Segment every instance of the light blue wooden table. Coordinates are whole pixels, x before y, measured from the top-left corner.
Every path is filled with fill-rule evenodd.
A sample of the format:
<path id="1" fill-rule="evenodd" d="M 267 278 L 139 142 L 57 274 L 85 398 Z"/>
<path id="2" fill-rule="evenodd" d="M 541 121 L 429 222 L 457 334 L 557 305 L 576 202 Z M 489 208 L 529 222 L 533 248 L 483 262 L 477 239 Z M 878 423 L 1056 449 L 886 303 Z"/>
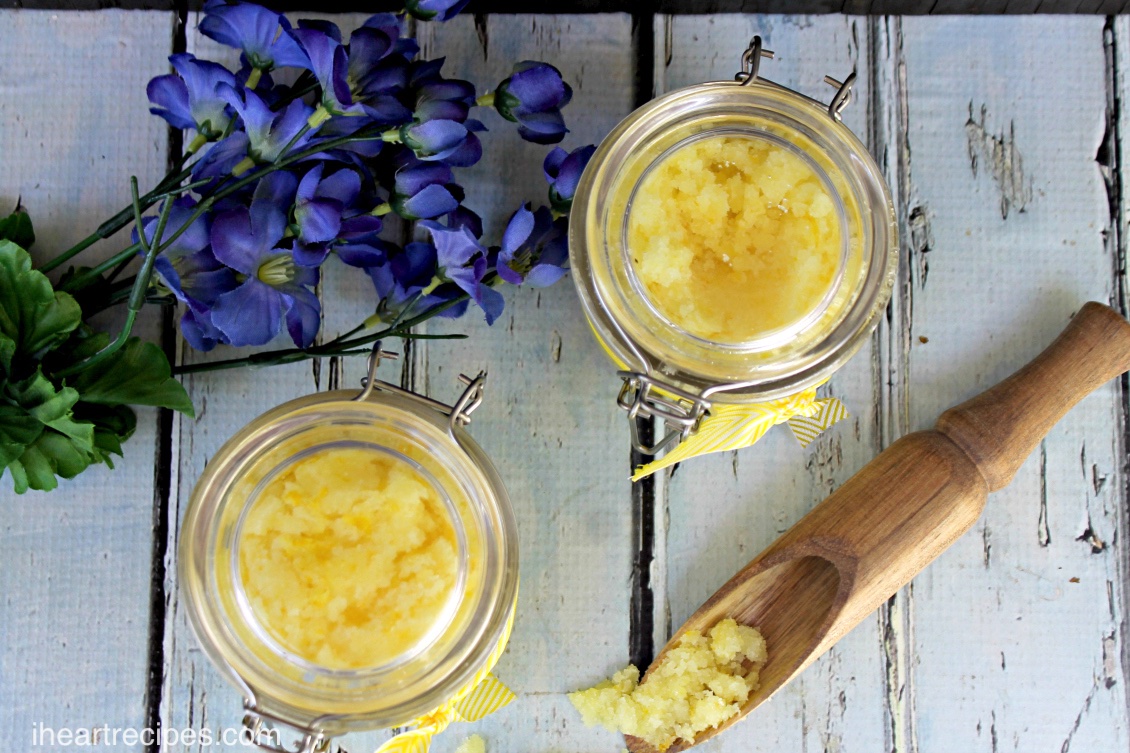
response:
<path id="1" fill-rule="evenodd" d="M 654 18 L 654 91 L 731 75 L 753 32 L 778 54 L 762 74 L 817 97 L 830 96 L 821 78 L 859 71 L 858 95 L 844 117 L 876 154 L 897 199 L 905 246 L 894 301 L 873 339 L 830 385 L 853 416 L 803 451 L 787 431 L 773 431 L 757 448 L 686 463 L 632 496 L 626 422 L 614 406 L 615 375 L 586 329 L 571 285 L 511 293 L 505 316 L 491 329 L 473 316 L 428 331 L 466 331 L 470 341 L 415 343 L 400 366 L 403 383 L 442 399 L 454 396 L 458 371 L 491 370 L 488 397 L 471 428 L 499 465 L 515 501 L 522 535 L 523 587 L 514 639 L 497 672 L 520 695 L 516 704 L 476 725 L 455 725 L 435 742 L 438 753 L 479 731 L 492 751 L 577 753 L 620 750 L 619 737 L 583 727 L 564 695 L 621 668 L 630 653 L 655 647 L 731 574 L 894 439 L 930 424 L 941 410 L 992 384 L 1043 349 L 1086 299 L 1108 301 L 1126 311 L 1127 208 L 1121 170 L 1126 140 L 1130 23 L 1098 17 L 861 18 L 746 15 Z M 774 700 L 703 751 L 778 751 L 1106 753 L 1130 750 L 1127 685 L 1130 681 L 1127 439 L 1130 394 L 1114 382 L 1085 400 L 1054 430 L 1008 489 L 994 496 L 978 526 Z M 188 377 L 199 418 L 165 420 L 146 410 L 117 470 L 95 469 L 50 495 L 0 493 L 0 752 L 74 749 L 33 745 L 32 733 L 43 728 L 218 730 L 239 724 L 240 699 L 207 663 L 186 626 L 173 561 L 182 507 L 208 458 L 236 428 L 282 400 L 359 381 L 360 362 L 328 362 Z M 164 123 L 146 113 L 145 83 L 165 71 L 174 36 L 174 15 L 158 11 L 44 12 L 0 10 L 0 211 L 21 199 L 35 218 L 41 254 L 68 245 L 125 202 L 131 171 L 151 184 L 164 173 L 168 146 Z M 576 88 L 567 147 L 598 140 L 647 93 L 633 88 L 639 59 L 629 16 L 543 16 L 465 18 L 420 31 L 426 55 L 447 54 L 449 69 L 485 85 L 503 77 L 515 59 L 554 61 Z M 539 149 L 500 128 L 487 135 L 488 158 L 471 171 L 472 205 L 494 231 L 519 201 L 543 196 Z M 375 303 L 365 276 L 338 267 L 320 286 L 328 336 L 352 327 Z M 386 732 L 344 739 L 350 752 L 373 750 Z M 189 28 L 188 49 L 203 55 L 218 51 Z M 220 750 L 177 739 L 161 751 Z M 102 743 L 93 749 L 135 751 L 146 746 Z M 655 528 L 642 550 L 639 533 Z M 183 361 L 201 357 L 180 346 Z"/>

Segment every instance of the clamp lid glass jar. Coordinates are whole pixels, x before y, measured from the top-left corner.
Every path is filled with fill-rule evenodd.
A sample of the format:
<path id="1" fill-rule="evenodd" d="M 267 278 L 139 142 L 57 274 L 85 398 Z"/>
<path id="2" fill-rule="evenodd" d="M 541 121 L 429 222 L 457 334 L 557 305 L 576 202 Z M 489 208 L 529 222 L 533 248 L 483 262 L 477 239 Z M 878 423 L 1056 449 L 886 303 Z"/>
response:
<path id="1" fill-rule="evenodd" d="M 618 402 L 632 416 L 663 417 L 674 431 L 651 451 L 693 431 L 712 403 L 757 403 L 792 395 L 824 381 L 864 344 L 890 297 L 898 256 L 896 214 L 881 172 L 861 142 L 840 120 L 840 111 L 849 101 L 855 73 L 838 86 L 830 106 L 758 77 L 758 61 L 769 54 L 755 36 L 735 82 L 710 82 L 673 91 L 635 110 L 612 131 L 593 155 L 575 193 L 569 227 L 571 264 L 584 311 L 596 335 L 620 368 L 625 383 Z"/>
<path id="2" fill-rule="evenodd" d="M 385 353 L 377 345 L 364 392 L 335 391 L 298 398 L 259 417 L 230 439 L 213 458 L 194 490 L 182 527 L 177 563 L 191 624 L 207 655 L 245 696 L 246 724 L 258 735 L 264 721 L 285 723 L 302 735 L 302 750 L 319 750 L 331 736 L 354 730 L 398 726 L 431 711 L 461 692 L 486 666 L 509 630 L 517 591 L 518 557 L 516 524 L 504 486 L 489 459 L 463 428 L 481 401 L 485 373 L 472 380 L 453 408 L 377 380 L 372 376 Z"/>

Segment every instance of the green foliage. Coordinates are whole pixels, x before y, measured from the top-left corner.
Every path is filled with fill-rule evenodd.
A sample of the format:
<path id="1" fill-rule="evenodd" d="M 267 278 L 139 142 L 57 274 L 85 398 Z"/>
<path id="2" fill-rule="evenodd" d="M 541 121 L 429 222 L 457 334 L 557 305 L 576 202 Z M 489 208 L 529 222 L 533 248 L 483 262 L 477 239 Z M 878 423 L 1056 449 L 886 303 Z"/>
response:
<path id="1" fill-rule="evenodd" d="M 71 479 L 93 464 L 104 463 L 112 467 L 112 455 L 122 455 L 122 445 L 136 429 L 136 416 L 129 405 L 145 405 L 171 408 L 192 416 L 193 410 L 188 395 L 172 376 L 169 362 L 159 347 L 132 337 L 110 356 L 64 379 L 55 375 L 77 365 L 109 345 L 110 337 L 83 324 L 81 306 L 67 293 L 56 291 L 47 277 L 33 268 L 31 258 L 22 245 L 35 239 L 26 213 L 18 212 L 0 222 L 0 476 L 10 473 L 15 491 L 55 489 L 58 477 Z"/>

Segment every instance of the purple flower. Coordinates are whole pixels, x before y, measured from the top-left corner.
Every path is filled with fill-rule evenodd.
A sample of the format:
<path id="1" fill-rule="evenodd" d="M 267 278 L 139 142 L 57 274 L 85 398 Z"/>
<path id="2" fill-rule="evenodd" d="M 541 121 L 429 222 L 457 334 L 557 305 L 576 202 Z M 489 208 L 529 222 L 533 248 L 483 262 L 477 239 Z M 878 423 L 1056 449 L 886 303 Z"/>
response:
<path id="1" fill-rule="evenodd" d="M 402 249 L 388 243 L 384 258 L 380 264 L 366 267 L 380 299 L 379 309 L 390 319 L 406 313 L 405 307 L 410 306 L 415 310 L 425 311 L 464 295 L 462 289 L 454 283 L 437 280 L 437 250 L 431 243 L 417 242 L 408 244 Z M 466 312 L 468 304 L 464 301 L 447 309 L 438 315 L 447 318 L 457 318 Z"/>
<path id="2" fill-rule="evenodd" d="M 206 164 L 194 166 L 194 177 L 218 177 L 226 174 L 245 157 L 249 156 L 258 164 L 272 163 L 282 156 L 283 150 L 294 140 L 291 149 L 300 149 L 310 140 L 313 131 L 302 132 L 314 110 L 299 100 L 292 102 L 281 112 L 276 113 L 253 91 L 247 88 L 239 89 L 221 84 L 218 91 L 239 116 L 244 128 L 214 145 L 201 161 Z"/>
<path id="3" fill-rule="evenodd" d="M 320 325 L 320 303 L 311 288 L 318 280 L 318 270 L 296 264 L 291 250 L 280 245 L 287 228 L 287 212 L 297 189 L 295 177 L 285 172 L 275 172 L 264 177 L 257 187 L 249 209 L 237 208 L 220 215 L 214 220 L 210 234 L 213 250 L 218 259 L 241 274 L 243 278 L 238 288 L 219 296 L 212 310 L 212 322 L 227 338 L 232 345 L 259 345 L 270 341 L 279 331 L 284 320 L 291 338 L 298 347 L 307 347 L 312 343 Z"/>
<path id="4" fill-rule="evenodd" d="M 427 231 L 436 250 L 437 273 L 440 278 L 450 280 L 465 292 L 485 313 L 488 324 L 492 324 L 502 312 L 504 300 L 501 294 L 482 281 L 488 270 L 487 251 L 466 227 L 451 228 L 429 220 L 420 223 L 420 227 Z"/>
<path id="5" fill-rule="evenodd" d="M 342 228 L 344 213 L 354 205 L 360 193 L 361 181 L 357 173 L 349 169 L 340 170 L 323 179 L 324 163 L 319 163 L 307 172 L 297 187 L 294 215 L 298 241 L 294 249 L 295 261 L 305 266 L 319 266 L 329 252 L 329 244 L 337 238 Z"/>
<path id="6" fill-rule="evenodd" d="M 481 156 L 481 143 L 468 125 L 451 120 L 431 120 L 420 123 L 413 123 L 402 126 L 399 131 L 401 141 L 413 151 L 419 159 L 426 161 L 443 161 L 451 165 L 463 167 L 475 164 Z"/>
<path id="7" fill-rule="evenodd" d="M 546 287 L 555 283 L 565 274 L 568 260 L 567 243 L 567 226 L 563 220 L 554 220 L 549 208 L 541 207 L 535 212 L 524 206 L 519 208 L 511 218 L 504 233 L 497 259 L 497 272 L 500 278 L 515 285 L 524 283 L 533 287 Z"/>
<path id="8" fill-rule="evenodd" d="M 559 147 L 554 148 L 547 156 L 543 164 L 544 175 L 549 184 L 549 196 L 552 208 L 564 214 L 570 210 L 573 197 L 582 174 L 596 149 L 596 146 L 588 145 L 577 149 L 569 153 Z"/>
<path id="9" fill-rule="evenodd" d="M 216 92 L 219 84 L 236 85 L 236 79 L 229 70 L 214 62 L 198 60 L 191 54 L 175 54 L 168 59 L 177 73 L 154 77 L 147 86 L 147 95 L 153 106 L 149 111 L 163 118 L 175 128 L 195 130 L 209 140 L 219 139 L 231 120 L 227 101 Z"/>
<path id="10" fill-rule="evenodd" d="M 524 61 L 515 65 L 511 76 L 499 84 L 495 92 L 494 107 L 505 119 L 518 123 L 519 136 L 528 141 L 544 144 L 559 143 L 567 132 L 560 109 L 569 103 L 572 96 L 572 89 L 563 81 L 559 70 L 550 64 L 534 61 Z"/>
<path id="11" fill-rule="evenodd" d="M 337 39 L 321 30 L 310 28 L 299 28 L 290 32 L 293 38 L 300 46 L 310 61 L 310 69 L 315 75 L 322 90 L 322 106 L 330 113 L 336 115 L 361 113 L 361 105 L 355 105 L 347 77 L 349 61 L 345 46 Z"/>
<path id="12" fill-rule="evenodd" d="M 241 50 L 252 67 L 263 70 L 287 66 L 305 68 L 309 67 L 309 62 L 305 54 L 288 34 L 291 27 L 286 18 L 261 6 L 248 3 L 226 3 L 222 0 L 208 0 L 205 5 L 205 17 L 199 25 L 199 30 L 207 36 L 221 43 Z"/>
<path id="13" fill-rule="evenodd" d="M 416 162 L 401 168 L 395 174 L 393 193 L 389 203 L 398 215 L 409 220 L 431 219 L 453 211 L 459 206 L 459 199 L 452 193 L 453 189 L 459 189 L 453 183 L 454 178 L 450 167 L 442 162 Z"/>
<path id="14" fill-rule="evenodd" d="M 237 285 L 233 273 L 216 259 L 210 248 L 210 218 L 207 212 L 185 226 L 198 205 L 191 197 L 183 196 L 174 200 L 162 238 L 167 239 L 183 228 L 185 229 L 155 258 L 154 269 L 162 283 L 172 292 L 177 299 L 202 312 L 207 310 L 222 293 L 232 290 Z M 156 217 L 146 217 L 142 222 L 146 240 L 152 243 L 158 221 Z M 134 237 L 136 243 L 137 233 L 135 228 Z"/>
<path id="15" fill-rule="evenodd" d="M 404 7 L 407 13 L 418 19 L 426 21 L 437 19 L 441 21 L 447 21 L 459 13 L 469 4 L 470 0 L 406 0 Z"/>

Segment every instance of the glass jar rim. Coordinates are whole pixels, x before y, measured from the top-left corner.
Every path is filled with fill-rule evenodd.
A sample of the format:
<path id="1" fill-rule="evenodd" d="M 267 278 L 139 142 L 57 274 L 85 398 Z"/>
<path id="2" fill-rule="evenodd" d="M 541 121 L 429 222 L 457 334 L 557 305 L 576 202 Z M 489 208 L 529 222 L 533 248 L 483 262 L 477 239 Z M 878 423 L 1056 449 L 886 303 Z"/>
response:
<path id="1" fill-rule="evenodd" d="M 485 664 L 506 632 L 517 594 L 517 526 L 505 487 L 485 452 L 464 431 L 433 408 L 402 396 L 377 390 L 359 403 L 351 390 L 319 393 L 290 401 L 256 418 L 233 436 L 212 458 L 193 491 L 184 519 L 178 550 L 178 571 L 192 629 L 208 657 L 245 696 L 247 703 L 299 726 L 311 726 L 335 735 L 348 730 L 396 726 L 434 709 L 463 688 Z M 417 433 L 412 441 L 426 445 L 445 464 L 443 472 L 463 485 L 481 539 L 482 577 L 458 631 L 443 643 L 447 654 L 421 657 L 407 668 L 401 662 L 361 673 L 284 663 L 285 672 L 263 661 L 262 646 L 246 642 L 247 626 L 231 624 L 230 595 L 220 587 L 228 562 L 216 560 L 220 541 L 225 514 L 244 513 L 250 501 L 234 499 L 231 488 L 263 459 L 268 451 L 313 426 L 325 425 L 328 416 L 383 422 L 379 428 L 389 434 L 408 426 Z M 426 655 L 434 643 L 421 652 Z"/>
<path id="2" fill-rule="evenodd" d="M 569 229 L 571 268 L 582 306 L 595 335 L 621 369 L 654 378 L 674 388 L 671 392 L 712 397 L 717 402 L 759 402 L 787 396 L 822 382 L 864 344 L 890 296 L 897 267 L 898 245 L 897 221 L 890 193 L 875 162 L 863 144 L 826 105 L 760 77 L 752 82 L 707 82 L 668 92 L 632 112 L 603 140 L 583 173 L 574 197 Z M 678 129 L 702 128 L 704 133 L 724 117 L 739 117 L 787 125 L 820 147 L 825 158 L 833 160 L 852 190 L 866 236 L 860 244 L 867 261 L 859 291 L 811 354 L 791 355 L 778 361 L 763 356 L 754 366 L 747 348 L 691 347 L 672 355 L 669 332 L 631 320 L 616 300 L 618 279 L 608 266 L 615 252 L 608 247 L 606 229 L 623 219 L 607 213 L 621 209 L 611 201 L 623 181 L 635 176 L 636 164 L 655 160 L 638 155 L 665 138 L 677 140 Z"/>

